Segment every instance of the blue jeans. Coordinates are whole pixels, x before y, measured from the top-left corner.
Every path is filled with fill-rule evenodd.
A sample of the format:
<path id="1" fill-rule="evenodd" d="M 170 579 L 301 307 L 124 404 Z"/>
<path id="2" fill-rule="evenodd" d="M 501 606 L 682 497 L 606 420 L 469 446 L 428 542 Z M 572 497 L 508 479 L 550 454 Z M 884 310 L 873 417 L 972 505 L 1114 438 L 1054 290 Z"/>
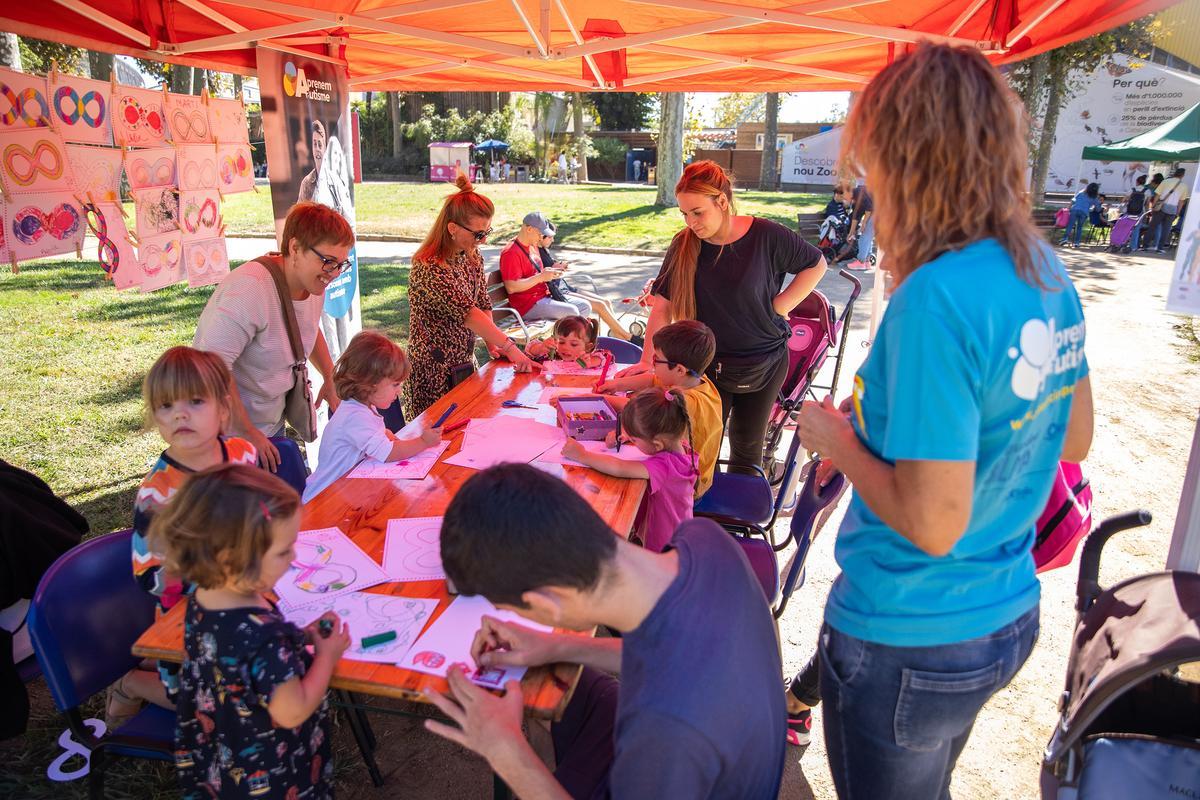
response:
<path id="1" fill-rule="evenodd" d="M 1170 243 L 1171 235 L 1171 229 L 1176 215 L 1170 215 L 1160 211 L 1156 211 L 1151 214 L 1150 229 L 1152 233 L 1153 245 L 1150 244 L 1150 234 L 1148 234 L 1147 245 L 1156 250 L 1162 250 Z"/>
<path id="2" fill-rule="evenodd" d="M 863 641 L 823 625 L 819 642 L 820 680 L 825 737 L 832 776 L 840 800 L 882 800 L 889 798 L 908 800 L 948 800 L 951 774 L 970 733 L 979 710 L 994 693 L 1009 683 L 1031 652 L 1039 631 L 1038 607 L 987 636 L 947 645 L 924 647 L 896 647 Z"/>
<path id="3" fill-rule="evenodd" d="M 1072 237 L 1073 231 L 1073 244 L 1079 245 L 1082 235 L 1084 225 L 1088 219 L 1088 212 L 1084 211 L 1071 211 L 1069 221 L 1062 240 L 1063 245 Z"/>
<path id="4" fill-rule="evenodd" d="M 858 240 L 857 257 L 858 260 L 865 263 L 868 261 L 873 246 L 874 230 L 874 215 L 872 214 L 867 220 L 859 232 Z"/>

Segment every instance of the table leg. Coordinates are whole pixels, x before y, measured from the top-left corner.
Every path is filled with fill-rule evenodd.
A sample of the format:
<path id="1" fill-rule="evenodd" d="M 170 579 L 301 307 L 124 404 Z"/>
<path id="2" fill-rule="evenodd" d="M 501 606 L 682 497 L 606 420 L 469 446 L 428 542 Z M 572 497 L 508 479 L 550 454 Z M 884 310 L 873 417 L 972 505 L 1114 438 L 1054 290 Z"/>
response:
<path id="1" fill-rule="evenodd" d="M 369 723 L 362 714 L 361 710 L 354 707 L 353 699 L 349 692 L 340 689 L 337 693 L 342 703 L 347 706 L 344 710 L 347 712 L 346 716 L 366 767 L 375 787 L 380 787 L 385 783 L 375 759 L 371 742 L 373 734 L 368 735 Z"/>
<path id="2" fill-rule="evenodd" d="M 352 692 L 347 691 L 347 697 L 354 706 L 354 710 L 358 712 L 360 716 L 360 721 L 364 729 L 370 748 L 372 752 L 377 749 L 377 741 L 369 721 L 366 710 L 362 706 L 363 704 L 359 702 L 359 697 Z"/>

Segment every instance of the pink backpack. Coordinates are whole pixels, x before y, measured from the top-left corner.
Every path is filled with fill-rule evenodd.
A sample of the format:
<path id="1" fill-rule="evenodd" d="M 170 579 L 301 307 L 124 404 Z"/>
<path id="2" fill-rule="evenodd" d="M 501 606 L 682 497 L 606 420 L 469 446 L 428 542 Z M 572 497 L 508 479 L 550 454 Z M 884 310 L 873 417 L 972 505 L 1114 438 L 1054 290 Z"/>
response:
<path id="1" fill-rule="evenodd" d="M 1070 220 L 1070 212 L 1069 208 L 1060 208 L 1055 215 L 1055 228 L 1066 228 Z"/>
<path id="2" fill-rule="evenodd" d="M 1060 462 L 1047 505 L 1036 522 L 1036 537 L 1032 552 L 1038 573 L 1066 565 L 1072 561 L 1077 545 L 1091 531 L 1092 517 L 1092 491 L 1088 480 L 1083 477 L 1080 464 Z"/>

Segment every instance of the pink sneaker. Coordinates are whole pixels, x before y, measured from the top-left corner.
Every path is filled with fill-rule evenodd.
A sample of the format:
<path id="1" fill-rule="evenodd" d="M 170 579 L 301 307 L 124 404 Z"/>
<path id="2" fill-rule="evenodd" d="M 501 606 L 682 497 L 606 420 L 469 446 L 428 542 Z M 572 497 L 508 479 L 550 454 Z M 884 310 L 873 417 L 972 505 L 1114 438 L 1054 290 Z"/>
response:
<path id="1" fill-rule="evenodd" d="M 868 271 L 873 268 L 867 263 L 857 259 L 847 264 L 847 269 L 854 271 Z"/>

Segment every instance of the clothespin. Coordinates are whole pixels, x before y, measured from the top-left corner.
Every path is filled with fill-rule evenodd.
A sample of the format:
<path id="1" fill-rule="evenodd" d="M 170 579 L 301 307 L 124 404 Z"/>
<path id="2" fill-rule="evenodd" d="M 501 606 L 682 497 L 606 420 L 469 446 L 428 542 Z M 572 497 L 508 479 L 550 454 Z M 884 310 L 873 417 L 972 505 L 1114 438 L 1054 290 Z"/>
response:
<path id="1" fill-rule="evenodd" d="M 82 260 L 83 256 L 82 247 L 82 240 L 77 243 L 76 247 L 77 257 L 78 260 Z"/>
<path id="2" fill-rule="evenodd" d="M 209 91 L 207 85 L 202 88 L 201 98 L 203 103 L 207 104 L 209 96 Z"/>
<path id="3" fill-rule="evenodd" d="M 126 235 L 126 239 L 128 243 L 132 246 L 137 247 L 141 247 L 137 237 L 135 233 L 127 230 Z"/>
<path id="4" fill-rule="evenodd" d="M 49 73 L 50 83 L 52 88 L 57 81 L 58 71 L 57 59 L 52 59 L 51 64 L 50 75 Z"/>
<path id="5" fill-rule="evenodd" d="M 225 237 L 225 226 L 223 223 L 223 217 L 222 221 L 218 230 L 218 237 Z"/>
<path id="6" fill-rule="evenodd" d="M 11 272 L 15 275 L 19 273 L 19 270 L 17 258 L 15 254 L 10 252 L 11 266 Z"/>

